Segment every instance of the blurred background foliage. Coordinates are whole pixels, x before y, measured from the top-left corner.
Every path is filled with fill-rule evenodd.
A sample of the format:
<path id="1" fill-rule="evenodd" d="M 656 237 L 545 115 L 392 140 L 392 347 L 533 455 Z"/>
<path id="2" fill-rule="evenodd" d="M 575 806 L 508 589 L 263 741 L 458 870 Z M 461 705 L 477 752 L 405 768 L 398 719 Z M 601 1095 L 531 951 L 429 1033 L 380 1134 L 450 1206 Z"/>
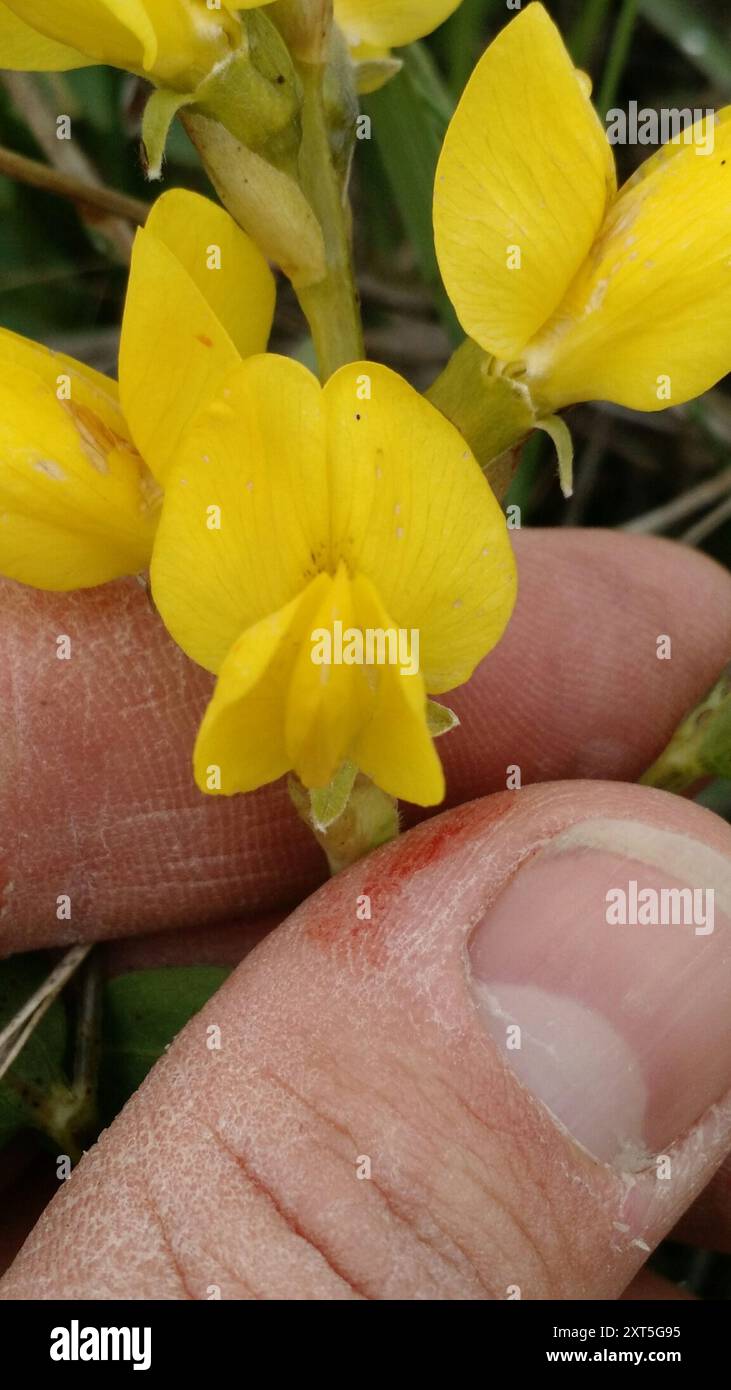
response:
<path id="1" fill-rule="evenodd" d="M 394 366 L 422 389 L 438 374 L 460 332 L 440 284 L 431 232 L 431 197 L 435 164 L 446 124 L 478 55 L 511 15 L 504 0 L 467 0 L 433 38 L 402 53 L 404 69 L 390 85 L 364 102 L 372 121 L 372 138 L 357 145 L 353 180 L 357 260 L 370 354 Z M 528 443 L 509 500 L 521 505 L 524 524 L 619 527 L 678 538 L 731 566 L 731 396 L 726 382 L 692 405 L 650 416 L 600 404 L 577 407 L 569 415 L 577 449 L 577 486 L 571 503 L 562 502 L 548 440 L 538 434 Z M 0 175 L 0 323 L 114 374 L 132 225 Z M 578 63 L 590 73 L 599 111 L 634 100 L 648 107 L 718 107 L 731 103 L 731 5 L 728 0 L 544 0 Z M 162 187 L 177 185 L 211 191 L 182 129 L 173 130 L 163 185 L 146 185 L 139 155 L 139 125 L 147 90 L 136 79 L 102 67 L 58 75 L 0 74 L 0 146 L 49 163 L 86 182 L 96 181 L 148 203 Z M 731 1293 L 731 1260 L 666 1244 L 658 1256 L 660 1268 L 705 1296 L 727 1298 Z M 306 329 L 293 295 L 282 283 L 273 343 L 276 350 L 307 354 Z M 731 818 L 731 783 L 716 782 L 702 795 L 707 804 Z M 627 177 L 649 151 L 616 147 L 621 178 Z M 71 117 L 73 140 L 56 140 L 56 117 L 62 113 Z"/>

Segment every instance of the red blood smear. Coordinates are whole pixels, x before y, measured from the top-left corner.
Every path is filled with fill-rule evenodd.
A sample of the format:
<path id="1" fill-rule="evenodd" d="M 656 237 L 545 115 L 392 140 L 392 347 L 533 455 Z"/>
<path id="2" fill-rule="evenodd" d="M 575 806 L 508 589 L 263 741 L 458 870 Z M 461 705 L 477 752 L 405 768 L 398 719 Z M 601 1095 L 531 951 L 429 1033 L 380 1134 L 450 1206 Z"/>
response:
<path id="1" fill-rule="evenodd" d="M 351 890 L 344 882 L 342 886 L 340 910 L 321 917 L 307 926 L 305 933 L 308 939 L 328 951 L 334 951 L 340 961 L 359 957 L 372 967 L 382 966 L 390 955 L 391 935 L 388 929 L 389 910 L 395 906 L 402 889 L 418 873 L 439 863 L 473 833 L 483 834 L 515 806 L 515 794 L 508 792 L 462 806 L 433 821 L 429 821 L 377 853 L 366 881 L 360 886 L 354 878 Z M 357 899 L 368 896 L 371 904 L 371 919 L 361 920 L 356 916 Z"/>

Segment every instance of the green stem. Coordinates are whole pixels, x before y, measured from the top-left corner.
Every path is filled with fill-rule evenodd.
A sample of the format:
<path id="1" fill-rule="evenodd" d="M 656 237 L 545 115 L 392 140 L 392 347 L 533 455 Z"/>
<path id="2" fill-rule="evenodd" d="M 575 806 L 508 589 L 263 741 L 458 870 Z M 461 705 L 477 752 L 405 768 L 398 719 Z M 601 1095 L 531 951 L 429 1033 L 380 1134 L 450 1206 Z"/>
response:
<path id="1" fill-rule="evenodd" d="M 101 1020 L 102 978 L 99 952 L 95 949 L 87 959 L 79 979 L 79 992 L 76 1010 L 76 1028 L 72 1083 L 70 1087 L 58 1087 L 45 1098 L 42 1109 L 44 1130 L 59 1147 L 59 1151 L 68 1154 L 74 1165 L 81 1159 L 84 1145 L 98 1129 L 97 1089 L 101 1042 Z"/>
<path id="2" fill-rule="evenodd" d="M 318 218 L 324 236 L 327 275 L 317 283 L 296 289 L 311 330 L 322 380 L 326 380 L 342 365 L 362 358 L 364 354 L 362 327 L 352 265 L 349 209 L 342 184 L 334 163 L 324 102 L 324 67 L 302 63 L 299 69 L 303 90 L 303 136 L 300 157 L 300 176 L 302 188 Z"/>
<path id="3" fill-rule="evenodd" d="M 88 958 L 80 982 L 80 995 L 77 1012 L 73 1083 L 72 1089 L 77 1101 L 76 1122 L 76 1131 L 85 1134 L 93 1130 L 97 1122 L 97 1090 L 101 1048 L 102 976 L 99 951 L 95 950 Z"/>

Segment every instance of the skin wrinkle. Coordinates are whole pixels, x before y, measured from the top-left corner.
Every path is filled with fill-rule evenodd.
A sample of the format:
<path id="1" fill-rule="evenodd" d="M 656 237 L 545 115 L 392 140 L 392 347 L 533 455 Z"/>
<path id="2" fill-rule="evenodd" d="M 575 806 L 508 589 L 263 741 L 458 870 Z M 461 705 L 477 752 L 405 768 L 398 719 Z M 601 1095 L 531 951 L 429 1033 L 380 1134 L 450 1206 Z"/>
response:
<path id="1" fill-rule="evenodd" d="M 625 1195 L 620 1218 L 633 1224 L 631 1234 L 642 1234 L 661 1221 L 669 1228 L 681 1217 L 686 1207 L 699 1197 L 706 1184 L 703 1168 L 707 1153 L 715 1151 L 727 1154 L 731 1140 L 731 1091 L 674 1144 L 667 1146 L 665 1151 L 671 1159 L 675 1180 L 671 1183 L 654 1183 L 651 1188 L 643 1190 L 638 1182 L 629 1185 Z M 679 1185 L 684 1189 L 683 1200 L 679 1198 Z"/>
<path id="2" fill-rule="evenodd" d="M 532 1251 L 546 1278 L 545 1288 L 550 1288 L 550 1272 L 547 1258 L 536 1244 L 535 1239 L 527 1224 L 519 1215 L 515 1204 L 508 1201 L 506 1195 L 498 1191 L 482 1177 L 486 1162 L 477 1149 L 462 1136 L 459 1151 L 473 1160 L 474 1168 L 470 1175 L 479 1185 L 488 1203 L 497 1211 L 501 1211 L 522 1237 L 525 1248 Z M 520 1144 L 520 1138 L 509 1124 L 496 1126 L 494 1112 L 500 1108 L 490 1104 L 490 1118 L 479 1115 L 463 1096 L 452 1091 L 463 1111 L 474 1119 L 479 1133 L 484 1137 L 485 1133 L 503 1140 L 508 1139 L 520 1156 L 521 1164 L 531 1172 L 532 1182 L 539 1191 L 543 1190 L 541 1179 L 542 1167 L 530 1148 L 526 1149 Z M 442 1115 L 446 1123 L 448 1117 L 444 1110 L 435 1105 L 435 1100 L 431 1097 L 431 1108 L 429 1112 L 429 1125 L 432 1130 L 434 1113 Z M 438 1093 L 440 1098 L 449 1091 L 446 1080 Z M 447 1133 L 442 1132 L 441 1137 L 445 1138 L 455 1130 L 447 1125 Z M 490 1097 L 494 1099 L 494 1081 L 491 1076 Z M 507 1067 L 503 1066 L 504 1082 L 508 1083 Z M 544 1209 L 547 1215 L 551 1213 L 551 1206 L 548 1202 Z M 513 1242 L 513 1258 L 516 1258 L 515 1246 Z M 415 1079 L 412 1075 L 411 1085 L 415 1085 Z M 502 1059 L 498 1058 L 497 1064 L 498 1069 Z M 435 1079 L 432 1072 L 430 1080 Z"/>
<path id="3" fill-rule="evenodd" d="M 169 1263 L 179 1280 L 185 1300 L 195 1301 L 196 1296 L 189 1285 L 183 1268 L 175 1252 L 174 1244 L 167 1231 L 161 1215 L 149 1195 L 144 1195 L 143 1200 L 145 1208 L 149 1213 L 160 1235 L 165 1255 Z"/>
<path id="4" fill-rule="evenodd" d="M 448 1234 L 445 1224 L 436 1220 L 431 1204 L 436 1194 L 427 1180 L 418 1191 L 418 1198 L 413 1193 L 399 1209 L 397 1205 L 397 1189 L 390 1198 L 372 1173 L 366 1191 L 374 1187 L 381 1197 L 387 1210 L 410 1238 L 416 1241 L 429 1256 L 449 1265 L 460 1275 L 466 1273 L 475 1281 L 471 1297 L 476 1292 L 491 1298 L 497 1297 L 485 1276 L 477 1267 L 474 1253 L 470 1254 L 456 1236 Z M 444 1239 L 446 1245 L 456 1249 L 462 1257 L 461 1265 L 448 1248 L 441 1249 L 418 1229 L 419 1214 L 418 1205 L 419 1200 L 430 1221 Z M 411 1133 L 414 1129 L 413 1124 L 407 1122 L 398 1107 L 389 1106 L 386 1096 L 369 1085 L 367 1090 L 378 1099 L 382 1114 L 395 1113 L 401 1122 L 404 1132 Z M 485 1183 L 479 1183 L 484 1195 L 493 1202 L 495 1209 L 511 1214 Z M 421 1132 L 420 1140 L 431 1148 L 431 1136 Z M 324 1123 L 335 1128 L 340 1128 L 330 1118 L 322 1116 Z M 444 1164 L 444 1152 L 437 1149 L 434 1156 Z M 456 1170 L 453 1164 L 448 1164 L 452 1179 Z M 435 1286 L 439 1287 L 443 1277 L 436 1276 Z"/>
<path id="5" fill-rule="evenodd" d="M 2 742 L 4 754 L 0 778 L 3 785 L 14 785 L 16 780 L 16 770 L 24 765 L 23 748 L 23 724 L 15 665 L 14 660 L 8 660 L 5 665 L 9 690 L 3 693 L 3 705 L 7 699 L 10 710 L 10 720 L 4 720 L 4 735 Z M 4 840 L 7 826 L 13 826 L 14 832 L 14 846 L 3 846 L 0 841 L 0 848 L 4 853 L 0 860 L 0 870 L 2 874 L 0 881 L 0 922 L 9 915 L 11 909 L 10 894 L 14 888 L 13 864 L 21 859 L 20 848 L 21 842 L 20 819 L 16 812 L 15 804 L 11 804 L 11 814 L 2 820 L 2 839 Z"/>
<path id="6" fill-rule="evenodd" d="M 503 746 L 507 724 L 520 726 L 523 735 L 510 761 L 520 763 L 524 782 L 543 779 L 551 765 L 551 775 L 564 778 L 603 776 L 606 754 L 582 760 L 588 730 L 602 729 L 603 743 L 612 742 L 612 762 L 626 781 L 634 780 L 664 745 L 678 716 L 669 717 L 669 702 L 678 699 L 679 662 L 698 660 L 712 628 L 717 632 L 713 645 L 717 654 L 712 671 L 697 669 L 697 690 L 679 698 L 683 714 L 715 679 L 726 652 L 731 652 L 731 597 L 719 593 L 712 611 L 699 602 L 686 622 L 668 612 L 667 578 L 658 570 L 640 571 L 626 550 L 626 564 L 633 577 L 622 600 L 622 621 L 614 632 L 599 616 L 617 591 L 618 552 L 612 557 L 603 532 L 595 549 L 587 536 L 575 537 L 588 564 L 582 588 L 576 588 L 573 557 L 569 565 L 557 554 L 551 582 L 560 596 L 566 622 L 565 634 L 553 647 L 561 656 L 550 660 L 536 639 L 528 604 L 536 601 L 523 581 L 509 633 L 491 662 L 494 681 L 501 688 L 504 667 L 519 647 L 523 654 L 522 679 L 513 689 L 511 709 L 497 701 L 489 710 L 474 710 L 470 686 L 447 699 L 466 723 L 472 719 L 473 737 L 481 738 L 489 720 L 494 741 Z M 655 653 L 656 635 L 668 631 L 675 637 L 672 663 L 658 662 Z M 585 648 L 579 635 L 588 612 L 595 612 L 602 639 Z M 640 690 L 631 716 L 616 688 L 618 679 Z M 570 706 L 575 716 L 573 723 L 563 713 Z M 668 542 L 659 545 L 670 557 Z M 652 701 L 644 704 L 651 687 Z M 632 653 L 621 648 L 629 642 Z"/>
<path id="7" fill-rule="evenodd" d="M 450 1264 L 458 1273 L 462 1272 L 460 1265 L 448 1249 L 440 1250 L 416 1228 L 406 1206 L 399 1206 L 396 1192 L 390 1195 L 372 1172 L 365 1191 L 376 1190 L 390 1215 L 401 1226 L 418 1242 L 429 1255 L 434 1255 Z M 328 1111 L 323 1110 L 286 1083 L 282 1078 L 264 1070 L 261 1074 L 309 1111 L 316 1115 L 325 1128 L 331 1129 L 347 1138 L 352 1146 L 352 1154 L 357 1155 L 361 1147 L 350 1130 L 339 1121 Z M 458 1241 L 449 1236 L 444 1228 L 435 1221 L 435 1225 L 447 1244 L 456 1248 L 474 1279 L 477 1287 L 484 1290 L 486 1286 L 471 1257 Z M 343 1156 L 323 1143 L 322 1148 L 342 1161 Z M 384 1102 L 385 1096 L 379 1099 Z"/>
<path id="8" fill-rule="evenodd" d="M 331 1252 L 325 1250 L 322 1244 L 315 1239 L 313 1235 L 304 1229 L 271 1188 L 252 1167 L 249 1159 L 238 1151 L 233 1149 L 218 1130 L 206 1125 L 207 1130 L 216 1144 L 236 1165 L 253 1191 L 267 1202 L 290 1234 L 302 1241 L 319 1256 L 327 1267 L 358 1300 L 370 1300 L 373 1295 L 357 1285 L 334 1260 Z"/>

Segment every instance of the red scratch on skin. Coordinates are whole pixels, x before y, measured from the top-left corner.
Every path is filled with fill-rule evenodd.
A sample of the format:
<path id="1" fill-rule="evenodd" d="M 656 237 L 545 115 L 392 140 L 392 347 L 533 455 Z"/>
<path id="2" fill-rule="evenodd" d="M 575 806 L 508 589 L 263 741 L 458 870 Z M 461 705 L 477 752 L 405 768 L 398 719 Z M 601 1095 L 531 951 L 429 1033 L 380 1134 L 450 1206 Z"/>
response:
<path id="1" fill-rule="evenodd" d="M 343 884 L 338 909 L 308 925 L 304 933 L 310 941 L 343 960 L 357 952 L 362 962 L 372 968 L 382 967 L 391 955 L 392 934 L 389 930 L 389 918 L 404 889 L 420 872 L 434 867 L 471 838 L 472 833 L 483 834 L 511 810 L 515 803 L 513 794 L 506 793 L 484 800 L 467 804 L 423 824 L 409 833 L 408 838 L 398 840 L 375 854 L 369 876 L 361 886 Z M 356 916 L 356 898 L 370 897 L 371 919 L 361 920 Z"/>
<path id="2" fill-rule="evenodd" d="M 397 841 L 384 856 L 378 877 L 366 883 L 362 891 L 370 896 L 372 904 L 386 905 L 380 901 L 385 898 L 392 899 L 395 893 L 417 873 L 438 863 L 457 847 L 455 842 L 463 838 L 467 839 L 473 827 L 482 831 L 490 827 L 508 811 L 512 800 L 505 795 L 491 798 L 489 802 L 483 801 L 468 803 L 422 825 L 412 832 L 407 839 Z"/>
<path id="3" fill-rule="evenodd" d="M 199 342 L 206 347 L 211 348 L 213 347 L 213 342 L 211 338 L 204 334 L 200 334 L 195 336 Z"/>

